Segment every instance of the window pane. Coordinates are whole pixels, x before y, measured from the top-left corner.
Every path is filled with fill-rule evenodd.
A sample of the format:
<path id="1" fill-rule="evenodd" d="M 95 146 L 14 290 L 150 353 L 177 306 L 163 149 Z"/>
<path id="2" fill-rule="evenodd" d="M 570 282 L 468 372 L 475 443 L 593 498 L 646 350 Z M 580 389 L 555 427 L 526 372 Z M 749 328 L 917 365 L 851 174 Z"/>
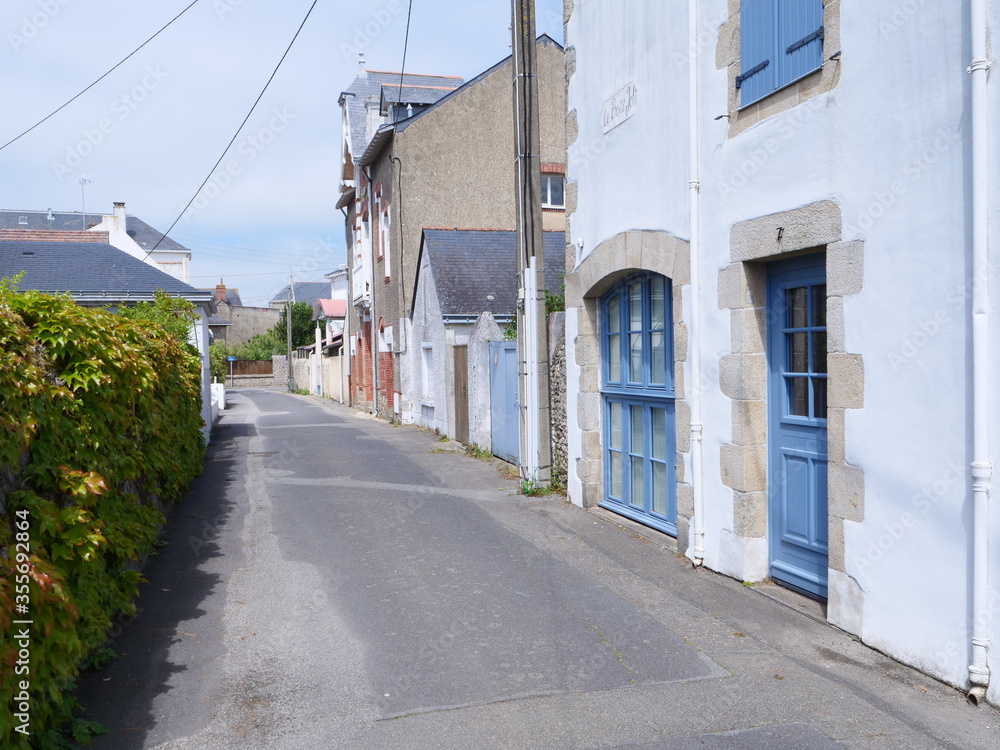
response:
<path id="1" fill-rule="evenodd" d="M 630 331 L 638 331 L 642 329 L 642 286 L 641 282 L 635 282 L 629 286 Z"/>
<path id="2" fill-rule="evenodd" d="M 636 405 L 630 405 L 631 427 L 631 441 L 630 452 L 634 454 L 643 454 L 645 450 L 644 445 L 644 410 L 642 406 Z"/>
<path id="3" fill-rule="evenodd" d="M 786 336 L 788 342 L 789 352 L 788 363 L 787 361 L 788 372 L 803 373 L 808 372 L 807 348 L 809 333 L 794 333 Z"/>
<path id="4" fill-rule="evenodd" d="M 788 390 L 789 408 L 789 414 L 793 416 L 809 417 L 808 386 L 808 378 L 798 377 L 786 378 Z"/>
<path id="5" fill-rule="evenodd" d="M 631 460 L 631 477 L 632 481 L 631 494 L 631 503 L 636 506 L 642 508 L 644 507 L 644 460 L 640 457 L 633 457 Z"/>
<path id="6" fill-rule="evenodd" d="M 634 333 L 630 335 L 630 382 L 642 382 L 642 333 Z"/>
<path id="7" fill-rule="evenodd" d="M 620 326 L 620 296 L 616 293 L 608 302 L 608 329 L 609 333 L 619 333 L 621 329 Z"/>
<path id="8" fill-rule="evenodd" d="M 666 436 L 666 410 L 658 407 L 651 409 L 652 453 L 652 458 L 662 461 L 666 460 L 667 443 Z"/>
<path id="9" fill-rule="evenodd" d="M 550 205 L 560 207 L 564 206 L 564 186 L 563 177 L 559 176 L 551 176 L 549 186 L 550 186 L 549 199 Z"/>
<path id="10" fill-rule="evenodd" d="M 798 287 L 786 290 L 786 302 L 788 309 L 788 327 L 795 328 L 802 328 L 807 326 L 807 287 Z"/>
<path id="11" fill-rule="evenodd" d="M 610 451 L 610 481 L 611 485 L 610 490 L 610 495 L 615 498 L 622 499 L 623 458 L 621 453 Z"/>
<path id="12" fill-rule="evenodd" d="M 666 516 L 667 494 L 667 468 L 665 464 L 657 463 L 653 463 L 652 511 L 661 516 Z"/>
<path id="13" fill-rule="evenodd" d="M 666 338 L 664 333 L 651 333 L 651 373 L 650 380 L 651 384 L 662 385 L 666 383 Z"/>
<path id="14" fill-rule="evenodd" d="M 812 340 L 812 372 L 819 373 L 827 373 L 827 334 L 824 332 L 816 332 L 811 334 Z"/>
<path id="15" fill-rule="evenodd" d="M 826 327 L 826 284 L 812 286 L 812 320 L 810 325 L 814 327 Z"/>
<path id="16" fill-rule="evenodd" d="M 613 401 L 610 405 L 611 421 L 610 448 L 617 450 L 623 450 L 622 439 L 622 405 Z"/>
<path id="17" fill-rule="evenodd" d="M 608 378 L 609 382 L 621 382 L 621 337 L 618 335 L 609 336 L 609 371 Z"/>
<path id="18" fill-rule="evenodd" d="M 665 325 L 665 289 L 664 278 L 658 276 L 652 278 L 650 283 L 651 297 L 651 330 L 655 331 L 664 329 Z"/>
<path id="19" fill-rule="evenodd" d="M 827 378 L 813 378 L 813 398 L 814 402 L 813 409 L 813 417 L 820 419 L 827 419 Z"/>

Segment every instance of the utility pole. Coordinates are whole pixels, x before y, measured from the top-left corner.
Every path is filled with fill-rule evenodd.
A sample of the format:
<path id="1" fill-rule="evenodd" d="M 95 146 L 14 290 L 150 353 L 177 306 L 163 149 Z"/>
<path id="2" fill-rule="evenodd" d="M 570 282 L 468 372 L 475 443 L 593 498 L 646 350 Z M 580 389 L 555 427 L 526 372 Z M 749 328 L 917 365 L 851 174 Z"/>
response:
<path id="1" fill-rule="evenodd" d="M 294 287 L 293 276 L 290 275 L 289 293 L 286 297 L 286 326 L 287 348 L 288 386 L 289 391 L 293 391 L 297 390 L 294 373 L 292 354 L 292 312 L 294 296 Z"/>
<path id="2" fill-rule="evenodd" d="M 520 471 L 521 479 L 547 485 L 551 478 L 550 410 L 548 337 L 545 305 L 539 133 L 540 123 L 535 58 L 536 47 L 535 0 L 512 0 L 512 45 L 514 113 L 516 137 L 516 165 L 518 285 L 518 334 L 520 374 Z"/>

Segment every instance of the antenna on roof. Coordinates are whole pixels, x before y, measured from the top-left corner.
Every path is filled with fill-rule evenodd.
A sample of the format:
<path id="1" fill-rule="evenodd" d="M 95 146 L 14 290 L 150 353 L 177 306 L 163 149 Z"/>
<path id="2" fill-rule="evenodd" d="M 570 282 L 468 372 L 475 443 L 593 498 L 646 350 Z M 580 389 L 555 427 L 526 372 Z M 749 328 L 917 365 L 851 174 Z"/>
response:
<path id="1" fill-rule="evenodd" d="M 86 185 L 93 184 L 93 181 L 84 176 L 80 178 L 79 182 L 81 186 L 82 208 L 82 220 L 83 230 L 87 229 L 86 223 L 85 200 L 85 189 Z"/>

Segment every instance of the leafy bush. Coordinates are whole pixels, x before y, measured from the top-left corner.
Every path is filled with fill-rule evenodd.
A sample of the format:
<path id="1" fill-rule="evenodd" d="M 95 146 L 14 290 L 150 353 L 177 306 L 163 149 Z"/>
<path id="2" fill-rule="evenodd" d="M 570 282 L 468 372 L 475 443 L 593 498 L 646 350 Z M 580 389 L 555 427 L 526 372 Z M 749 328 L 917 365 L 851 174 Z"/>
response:
<path id="1" fill-rule="evenodd" d="M 72 718 L 74 681 L 85 659 L 101 652 L 112 617 L 119 611 L 132 615 L 140 576 L 134 565 L 149 551 L 163 517 L 156 504 L 181 498 L 201 468 L 204 454 L 200 400 L 200 367 L 196 353 L 158 325 L 76 305 L 69 298 L 15 290 L 9 283 L 0 281 L 0 708 L 0 747 L 12 749 L 65 747 L 61 732 L 68 721 L 75 740 L 85 741 L 95 726 Z M 30 738 L 19 732 L 14 701 L 24 680 L 30 717 Z M 27 641 L 16 638 L 22 627 L 14 619 L 31 620 Z"/>

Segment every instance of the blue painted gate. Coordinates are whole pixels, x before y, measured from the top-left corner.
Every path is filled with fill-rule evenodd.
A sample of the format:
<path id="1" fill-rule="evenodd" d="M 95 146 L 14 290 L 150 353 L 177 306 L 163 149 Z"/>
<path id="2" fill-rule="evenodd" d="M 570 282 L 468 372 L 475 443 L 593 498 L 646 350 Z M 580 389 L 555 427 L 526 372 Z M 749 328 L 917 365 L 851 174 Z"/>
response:
<path id="1" fill-rule="evenodd" d="M 827 598 L 828 560 L 827 460 L 827 357 L 825 257 L 821 255 L 798 258 L 773 265 L 769 277 L 769 328 L 768 335 L 770 436 L 769 457 L 769 501 L 770 575 L 775 580 L 819 598 Z"/>
<path id="2" fill-rule="evenodd" d="M 518 346 L 516 341 L 490 342 L 490 352 L 491 450 L 493 454 L 512 463 L 519 464 L 520 418 L 518 356 Z"/>

